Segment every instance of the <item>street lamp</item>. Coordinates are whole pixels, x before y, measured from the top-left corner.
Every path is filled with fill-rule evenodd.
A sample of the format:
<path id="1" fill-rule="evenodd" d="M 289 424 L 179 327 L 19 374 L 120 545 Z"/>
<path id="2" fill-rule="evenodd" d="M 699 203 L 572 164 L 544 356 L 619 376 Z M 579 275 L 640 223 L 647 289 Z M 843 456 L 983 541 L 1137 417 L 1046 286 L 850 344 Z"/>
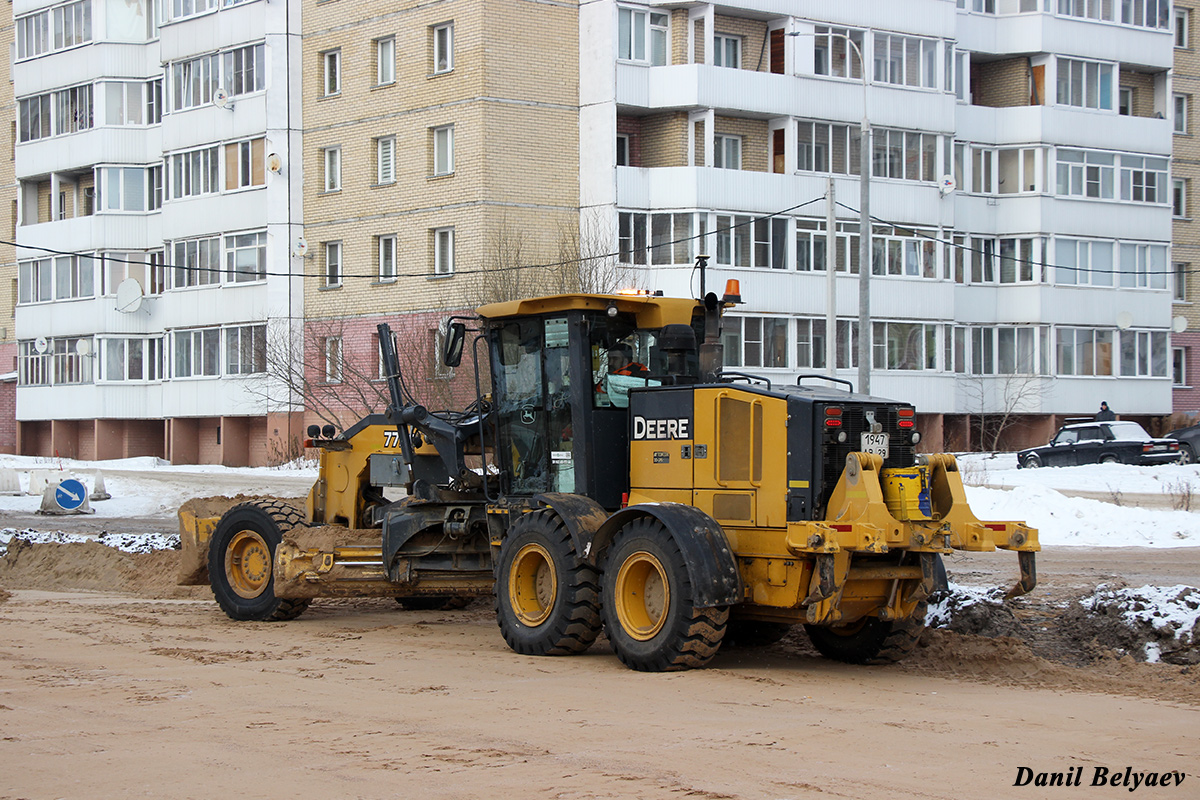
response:
<path id="1" fill-rule="evenodd" d="M 861 48 L 848 34 L 829 31 L 819 35 L 834 37 L 845 40 L 858 58 L 862 75 L 863 99 L 863 114 L 860 125 L 860 152 L 859 175 L 860 182 L 859 291 L 858 390 L 866 395 L 870 393 L 870 376 L 872 332 L 870 325 L 871 226 L 869 207 L 871 160 L 871 132 L 868 114 L 867 94 L 867 69 Z M 831 174 L 828 183 L 826 265 L 827 278 L 826 349 L 827 366 L 831 375 L 836 373 L 836 250 L 834 181 Z M 787 36 L 816 36 L 816 32 L 790 31 Z"/>

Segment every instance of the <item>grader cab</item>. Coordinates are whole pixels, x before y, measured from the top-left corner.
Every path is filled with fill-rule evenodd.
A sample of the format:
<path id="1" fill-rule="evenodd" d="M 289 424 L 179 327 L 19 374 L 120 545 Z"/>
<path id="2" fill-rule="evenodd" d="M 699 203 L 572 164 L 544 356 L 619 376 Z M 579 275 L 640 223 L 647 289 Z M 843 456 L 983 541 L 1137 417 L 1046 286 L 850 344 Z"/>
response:
<path id="1" fill-rule="evenodd" d="M 651 672 L 706 665 L 726 638 L 766 644 L 802 623 L 817 650 L 830 658 L 857 663 L 898 661 L 916 645 L 929 596 L 946 582 L 940 556 L 956 549 L 1017 551 L 1021 575 L 1011 594 L 1028 592 L 1035 586 L 1036 531 L 1020 522 L 981 522 L 970 511 L 953 455 L 916 455 L 919 434 L 912 405 L 855 393 L 825 379 L 786 385 L 723 370 L 719 330 L 725 302 L 710 294 L 702 301 L 620 294 L 554 296 L 490 305 L 450 324 L 445 359 L 453 367 L 470 351 L 477 387 L 491 386 L 464 412 L 431 412 L 407 394 L 389 328 L 379 326 L 392 400 L 386 414 L 369 417 L 339 436 L 314 436 L 321 467 L 302 518 L 258 503 L 235 507 L 218 520 L 181 515 L 186 559 L 196 580 L 204 563 L 219 604 L 234 619 L 294 618 L 314 596 L 389 595 L 412 600 L 493 596 L 497 621 L 508 646 L 520 654 L 546 655 L 582 653 L 605 629 L 614 651 L 628 667 Z M 387 489 L 407 496 L 389 502 Z"/>

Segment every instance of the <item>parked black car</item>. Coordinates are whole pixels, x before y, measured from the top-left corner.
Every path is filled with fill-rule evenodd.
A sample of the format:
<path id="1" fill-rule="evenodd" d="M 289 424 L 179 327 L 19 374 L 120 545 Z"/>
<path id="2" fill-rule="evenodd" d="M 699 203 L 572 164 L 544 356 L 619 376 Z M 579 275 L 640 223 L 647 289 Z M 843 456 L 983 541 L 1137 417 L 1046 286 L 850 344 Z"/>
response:
<path id="1" fill-rule="evenodd" d="M 1062 427 L 1048 445 L 1023 450 L 1018 453 L 1018 467 L 1031 468 L 1042 466 L 1065 466 L 1100 463 L 1120 463 L 1143 465 L 1180 462 L 1181 443 L 1173 439 L 1151 437 L 1138 423 L 1125 421 L 1075 423 Z"/>
<path id="2" fill-rule="evenodd" d="M 1172 431 L 1166 434 L 1166 438 L 1174 439 L 1180 441 L 1180 464 L 1196 463 L 1200 454 L 1200 424 L 1188 427 Z"/>

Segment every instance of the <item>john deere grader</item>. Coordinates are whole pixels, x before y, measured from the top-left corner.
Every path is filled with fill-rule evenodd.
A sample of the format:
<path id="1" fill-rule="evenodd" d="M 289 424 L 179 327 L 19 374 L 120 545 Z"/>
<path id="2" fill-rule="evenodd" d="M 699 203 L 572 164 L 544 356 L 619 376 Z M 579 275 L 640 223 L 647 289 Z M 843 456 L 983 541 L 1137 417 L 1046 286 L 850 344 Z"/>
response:
<path id="1" fill-rule="evenodd" d="M 183 583 L 209 583 L 222 610 L 236 620 L 287 620 L 300 615 L 314 597 L 391 595 L 411 605 L 493 596 L 497 622 L 508 645 L 522 655 L 566 655 L 584 652 L 604 629 L 618 658 L 633 670 L 658 671 L 703 667 L 726 639 L 768 644 L 802 623 L 816 649 L 829 658 L 855 663 L 895 662 L 912 650 L 923 627 L 927 598 L 946 583 L 940 556 L 953 550 L 1015 550 L 1020 565 L 1014 596 L 1034 588 L 1037 533 L 1021 522 L 981 522 L 970 510 L 953 455 L 915 455 L 919 435 L 912 405 L 854 393 L 846 382 L 805 377 L 789 386 L 722 369 L 721 313 L 737 299 L 732 286 L 721 300 L 711 293 L 700 301 L 640 295 L 562 295 L 488 305 L 449 324 L 443 361 L 458 368 L 465 349 L 472 354 L 478 398 L 463 412 L 432 412 L 414 400 L 405 385 L 388 325 L 378 327 L 391 398 L 386 414 L 369 416 L 341 434 L 309 428 L 319 455 L 319 475 L 302 511 L 275 501 L 243 503 L 214 518 L 182 509 Z"/>

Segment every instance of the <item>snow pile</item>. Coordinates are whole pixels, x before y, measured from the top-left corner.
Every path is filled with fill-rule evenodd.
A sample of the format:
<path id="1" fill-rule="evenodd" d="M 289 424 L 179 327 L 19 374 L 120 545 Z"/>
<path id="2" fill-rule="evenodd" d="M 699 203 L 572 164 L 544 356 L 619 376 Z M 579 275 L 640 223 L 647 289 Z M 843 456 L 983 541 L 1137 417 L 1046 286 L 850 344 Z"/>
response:
<path id="1" fill-rule="evenodd" d="M 1162 660 L 1179 661 L 1185 652 L 1192 651 L 1192 657 L 1182 659 L 1189 662 L 1196 659 L 1195 649 L 1200 648 L 1200 589 L 1183 585 L 1162 587 L 1148 585 L 1137 588 L 1117 588 L 1101 584 L 1091 596 L 1080 599 L 1080 604 L 1093 617 L 1119 624 L 1143 642 L 1144 659 L 1150 663 Z"/>
<path id="2" fill-rule="evenodd" d="M 161 550 L 180 550 L 180 538 L 178 534 L 123 534 L 117 533 L 81 534 L 66 533 L 59 531 L 40 531 L 26 530 L 20 531 L 10 528 L 0 529 L 0 555 L 6 553 L 9 544 L 14 538 L 32 544 L 55 543 L 80 543 L 92 541 L 127 553 L 146 553 Z"/>
<path id="3" fill-rule="evenodd" d="M 1067 496 L 1044 486 L 1023 486 L 1011 490 L 968 486 L 966 492 L 972 511 L 982 520 L 1021 520 L 1038 530 L 1040 544 L 1100 547 L 1148 547 L 1163 548 L 1200 546 L 1200 514 L 1177 510 L 1116 505 L 1097 500 Z"/>

